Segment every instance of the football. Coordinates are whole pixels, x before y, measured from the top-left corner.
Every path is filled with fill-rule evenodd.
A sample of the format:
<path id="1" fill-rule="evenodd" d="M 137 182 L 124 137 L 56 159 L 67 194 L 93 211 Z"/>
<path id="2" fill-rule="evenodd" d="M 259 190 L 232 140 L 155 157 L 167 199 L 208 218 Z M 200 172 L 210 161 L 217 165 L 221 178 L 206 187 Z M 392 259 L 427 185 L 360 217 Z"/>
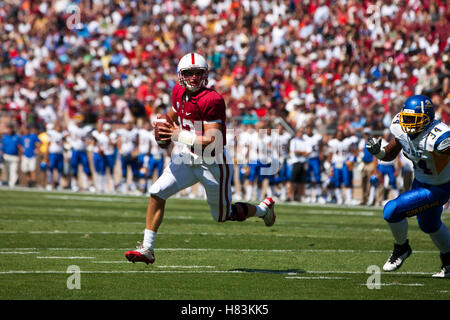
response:
<path id="1" fill-rule="evenodd" d="M 159 129 L 160 127 L 165 126 L 167 127 L 172 124 L 172 120 L 165 114 L 164 115 L 158 116 L 156 120 L 155 121 L 155 125 L 154 129 L 155 139 L 160 147 L 165 149 L 169 147 L 171 143 L 171 140 L 163 141 L 160 139 L 164 137 L 164 135 L 160 134 Z"/>

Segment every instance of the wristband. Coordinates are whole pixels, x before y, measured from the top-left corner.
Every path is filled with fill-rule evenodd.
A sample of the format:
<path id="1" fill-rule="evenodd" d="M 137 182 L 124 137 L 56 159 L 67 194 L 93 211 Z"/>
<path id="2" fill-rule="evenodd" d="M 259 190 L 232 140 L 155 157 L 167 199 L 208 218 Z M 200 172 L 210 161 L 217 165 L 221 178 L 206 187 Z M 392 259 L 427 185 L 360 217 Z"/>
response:
<path id="1" fill-rule="evenodd" d="M 176 140 L 176 141 L 180 142 L 189 146 L 193 146 L 196 138 L 196 134 L 186 130 L 181 130 Z"/>

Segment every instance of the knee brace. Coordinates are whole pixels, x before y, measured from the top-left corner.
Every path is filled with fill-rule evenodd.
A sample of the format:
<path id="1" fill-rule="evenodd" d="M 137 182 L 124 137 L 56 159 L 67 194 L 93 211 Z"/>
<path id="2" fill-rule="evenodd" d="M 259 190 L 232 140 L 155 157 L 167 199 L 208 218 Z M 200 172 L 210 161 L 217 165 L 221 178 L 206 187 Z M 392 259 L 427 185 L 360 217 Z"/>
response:
<path id="1" fill-rule="evenodd" d="M 248 208 L 246 203 L 240 202 L 238 202 L 231 205 L 232 211 L 231 215 L 230 220 L 234 221 L 238 221 L 240 222 L 246 220 L 248 216 Z"/>

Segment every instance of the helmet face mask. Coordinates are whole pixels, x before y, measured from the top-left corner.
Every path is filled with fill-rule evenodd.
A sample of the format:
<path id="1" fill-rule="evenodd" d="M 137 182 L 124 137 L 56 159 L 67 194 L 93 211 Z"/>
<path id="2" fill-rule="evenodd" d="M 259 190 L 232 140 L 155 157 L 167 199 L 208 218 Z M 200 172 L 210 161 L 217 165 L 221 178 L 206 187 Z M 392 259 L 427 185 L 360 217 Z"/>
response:
<path id="1" fill-rule="evenodd" d="M 191 68 L 187 69 L 183 69 L 183 70 L 179 72 L 179 75 L 180 85 L 184 87 L 188 90 L 193 92 L 197 91 L 203 87 L 206 86 L 207 80 L 207 72 L 205 69 L 201 68 Z"/>
<path id="2" fill-rule="evenodd" d="M 399 122 L 401 127 L 403 131 L 404 132 L 408 134 L 413 134 L 418 133 L 424 130 L 430 122 L 430 118 L 426 114 L 418 113 L 409 113 L 401 111 L 399 117 Z"/>
<path id="3" fill-rule="evenodd" d="M 412 135 L 419 133 L 426 129 L 430 125 L 434 119 L 434 109 L 433 105 L 431 101 L 428 97 L 421 95 L 416 95 L 407 99 L 399 115 L 399 123 L 403 132 Z"/>
<path id="4" fill-rule="evenodd" d="M 190 92 L 195 92 L 201 89 L 207 85 L 208 71 L 208 65 L 205 59 L 200 55 L 196 53 L 188 53 L 180 59 L 178 66 L 178 76 L 180 85 Z"/>

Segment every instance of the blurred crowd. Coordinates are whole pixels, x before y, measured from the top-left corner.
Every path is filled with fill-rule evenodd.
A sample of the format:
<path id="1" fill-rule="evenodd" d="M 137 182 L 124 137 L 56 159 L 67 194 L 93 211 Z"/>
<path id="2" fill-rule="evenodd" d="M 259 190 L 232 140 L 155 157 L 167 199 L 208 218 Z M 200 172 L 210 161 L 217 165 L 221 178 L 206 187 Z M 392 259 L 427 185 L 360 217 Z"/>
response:
<path id="1" fill-rule="evenodd" d="M 0 66 L 0 135 L 7 133 L 9 123 L 17 130 L 29 126 L 38 133 L 46 131 L 47 124 L 59 122 L 66 126 L 80 116 L 86 124 L 107 123 L 120 127 L 131 121 L 138 126 L 154 115 L 165 112 L 170 106 L 171 89 L 177 81 L 176 67 L 181 55 L 194 50 L 207 58 L 210 66 L 208 86 L 215 88 L 226 100 L 229 119 L 236 119 L 233 125 L 246 127 L 268 119 L 282 118 L 296 132 L 310 125 L 324 137 L 345 131 L 347 136 L 363 137 L 363 129 L 382 134 L 407 97 L 413 94 L 429 95 L 436 107 L 436 118 L 448 124 L 450 112 L 449 72 L 450 68 L 449 5 L 446 1 L 394 0 L 390 1 L 314 0 L 178 1 L 170 0 L 136 1 L 95 0 L 85 1 L 39 1 L 14 0 L 0 3 L 1 50 Z"/>

